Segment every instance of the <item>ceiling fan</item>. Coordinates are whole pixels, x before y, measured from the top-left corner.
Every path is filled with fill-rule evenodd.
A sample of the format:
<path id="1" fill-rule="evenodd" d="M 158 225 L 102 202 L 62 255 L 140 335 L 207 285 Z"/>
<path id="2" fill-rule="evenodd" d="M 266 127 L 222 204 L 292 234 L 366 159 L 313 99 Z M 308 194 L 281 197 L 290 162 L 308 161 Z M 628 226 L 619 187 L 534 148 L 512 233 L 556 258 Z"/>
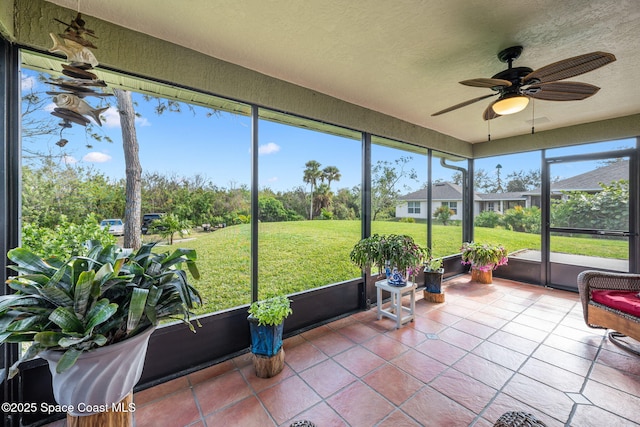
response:
<path id="1" fill-rule="evenodd" d="M 526 67 L 512 67 L 513 61 L 519 57 L 523 50 L 523 46 L 513 46 L 499 52 L 497 56 L 500 61 L 508 64 L 508 69 L 500 72 L 489 78 L 479 78 L 461 81 L 461 84 L 474 87 L 489 88 L 496 92 L 460 103 L 432 114 L 434 116 L 449 112 L 485 99 L 498 95 L 498 99 L 492 102 L 484 111 L 482 118 L 486 121 L 505 115 L 520 112 L 527 106 L 530 98 L 552 101 L 569 101 L 585 99 L 595 94 L 600 88 L 590 84 L 578 82 L 563 82 L 559 81 L 595 70 L 616 60 L 614 54 L 598 51 L 565 59 L 548 65 L 536 70 Z"/>

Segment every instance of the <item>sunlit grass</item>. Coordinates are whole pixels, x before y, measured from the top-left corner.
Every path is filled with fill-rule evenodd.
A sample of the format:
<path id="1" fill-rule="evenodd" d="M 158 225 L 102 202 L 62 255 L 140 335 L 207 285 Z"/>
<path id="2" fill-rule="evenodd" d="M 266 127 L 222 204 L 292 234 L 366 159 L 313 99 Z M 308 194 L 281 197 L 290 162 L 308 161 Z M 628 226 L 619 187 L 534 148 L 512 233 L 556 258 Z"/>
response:
<path id="1" fill-rule="evenodd" d="M 350 262 L 349 254 L 354 244 L 360 239 L 361 225 L 359 221 L 301 221 L 297 222 L 263 223 L 259 225 L 258 247 L 259 251 L 258 283 L 260 299 L 275 294 L 288 294 L 359 277 L 360 273 L 357 267 Z M 197 313 L 213 312 L 249 303 L 251 299 L 250 225 L 238 225 L 207 233 L 196 233 L 174 242 L 174 247 L 192 248 L 197 251 L 201 279 L 194 282 L 206 303 Z M 557 252 L 627 259 L 627 241 L 573 237 L 554 236 L 552 240 L 552 250 Z M 500 229 L 475 228 L 475 242 L 502 243 L 511 253 L 521 249 L 540 250 L 540 236 Z M 459 253 L 461 242 L 461 226 L 433 225 L 433 244 L 435 257 Z M 419 223 L 379 222 L 373 224 L 373 232 L 380 234 L 409 234 L 421 245 L 426 246 L 426 225 Z"/>

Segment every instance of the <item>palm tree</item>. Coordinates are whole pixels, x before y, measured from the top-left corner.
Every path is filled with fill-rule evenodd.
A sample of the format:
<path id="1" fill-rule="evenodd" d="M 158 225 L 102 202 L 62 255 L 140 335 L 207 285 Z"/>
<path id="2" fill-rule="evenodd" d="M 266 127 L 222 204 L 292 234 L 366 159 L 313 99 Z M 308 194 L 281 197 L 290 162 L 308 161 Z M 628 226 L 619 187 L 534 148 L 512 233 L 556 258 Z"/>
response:
<path id="1" fill-rule="evenodd" d="M 341 177 L 341 175 L 338 168 L 334 166 L 328 166 L 323 169 L 322 174 L 322 178 L 327 180 L 328 186 L 330 190 L 331 181 L 339 181 Z"/>
<path id="2" fill-rule="evenodd" d="M 303 181 L 310 184 L 311 190 L 311 202 L 309 215 L 311 221 L 313 217 L 313 206 L 314 190 L 317 184 L 317 180 L 322 177 L 322 172 L 320 169 L 320 163 L 314 160 L 309 160 L 305 165 L 306 168 L 304 172 Z"/>

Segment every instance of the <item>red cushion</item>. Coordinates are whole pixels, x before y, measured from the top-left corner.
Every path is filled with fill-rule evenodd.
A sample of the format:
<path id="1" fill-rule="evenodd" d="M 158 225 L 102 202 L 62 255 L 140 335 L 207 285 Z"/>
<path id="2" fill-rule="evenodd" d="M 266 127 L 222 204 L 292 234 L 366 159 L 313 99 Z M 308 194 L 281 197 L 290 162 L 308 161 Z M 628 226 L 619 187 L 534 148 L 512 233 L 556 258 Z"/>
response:
<path id="1" fill-rule="evenodd" d="M 637 291 L 598 290 L 592 290 L 592 300 L 609 307 L 640 318 L 640 298 Z"/>

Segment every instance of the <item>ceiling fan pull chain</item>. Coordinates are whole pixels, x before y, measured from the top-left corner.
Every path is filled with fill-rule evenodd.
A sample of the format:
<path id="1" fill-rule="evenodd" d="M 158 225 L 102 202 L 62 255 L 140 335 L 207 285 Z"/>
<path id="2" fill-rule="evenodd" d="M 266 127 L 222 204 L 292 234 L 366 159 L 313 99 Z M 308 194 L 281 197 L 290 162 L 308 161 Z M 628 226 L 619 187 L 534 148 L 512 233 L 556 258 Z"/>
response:
<path id="1" fill-rule="evenodd" d="M 491 120 L 487 120 L 488 128 L 488 141 L 491 141 L 490 128 L 490 124 Z"/>
<path id="2" fill-rule="evenodd" d="M 531 134 L 533 135 L 535 132 L 534 122 L 535 120 L 535 99 L 533 98 L 531 99 L 532 103 L 532 123 Z"/>

